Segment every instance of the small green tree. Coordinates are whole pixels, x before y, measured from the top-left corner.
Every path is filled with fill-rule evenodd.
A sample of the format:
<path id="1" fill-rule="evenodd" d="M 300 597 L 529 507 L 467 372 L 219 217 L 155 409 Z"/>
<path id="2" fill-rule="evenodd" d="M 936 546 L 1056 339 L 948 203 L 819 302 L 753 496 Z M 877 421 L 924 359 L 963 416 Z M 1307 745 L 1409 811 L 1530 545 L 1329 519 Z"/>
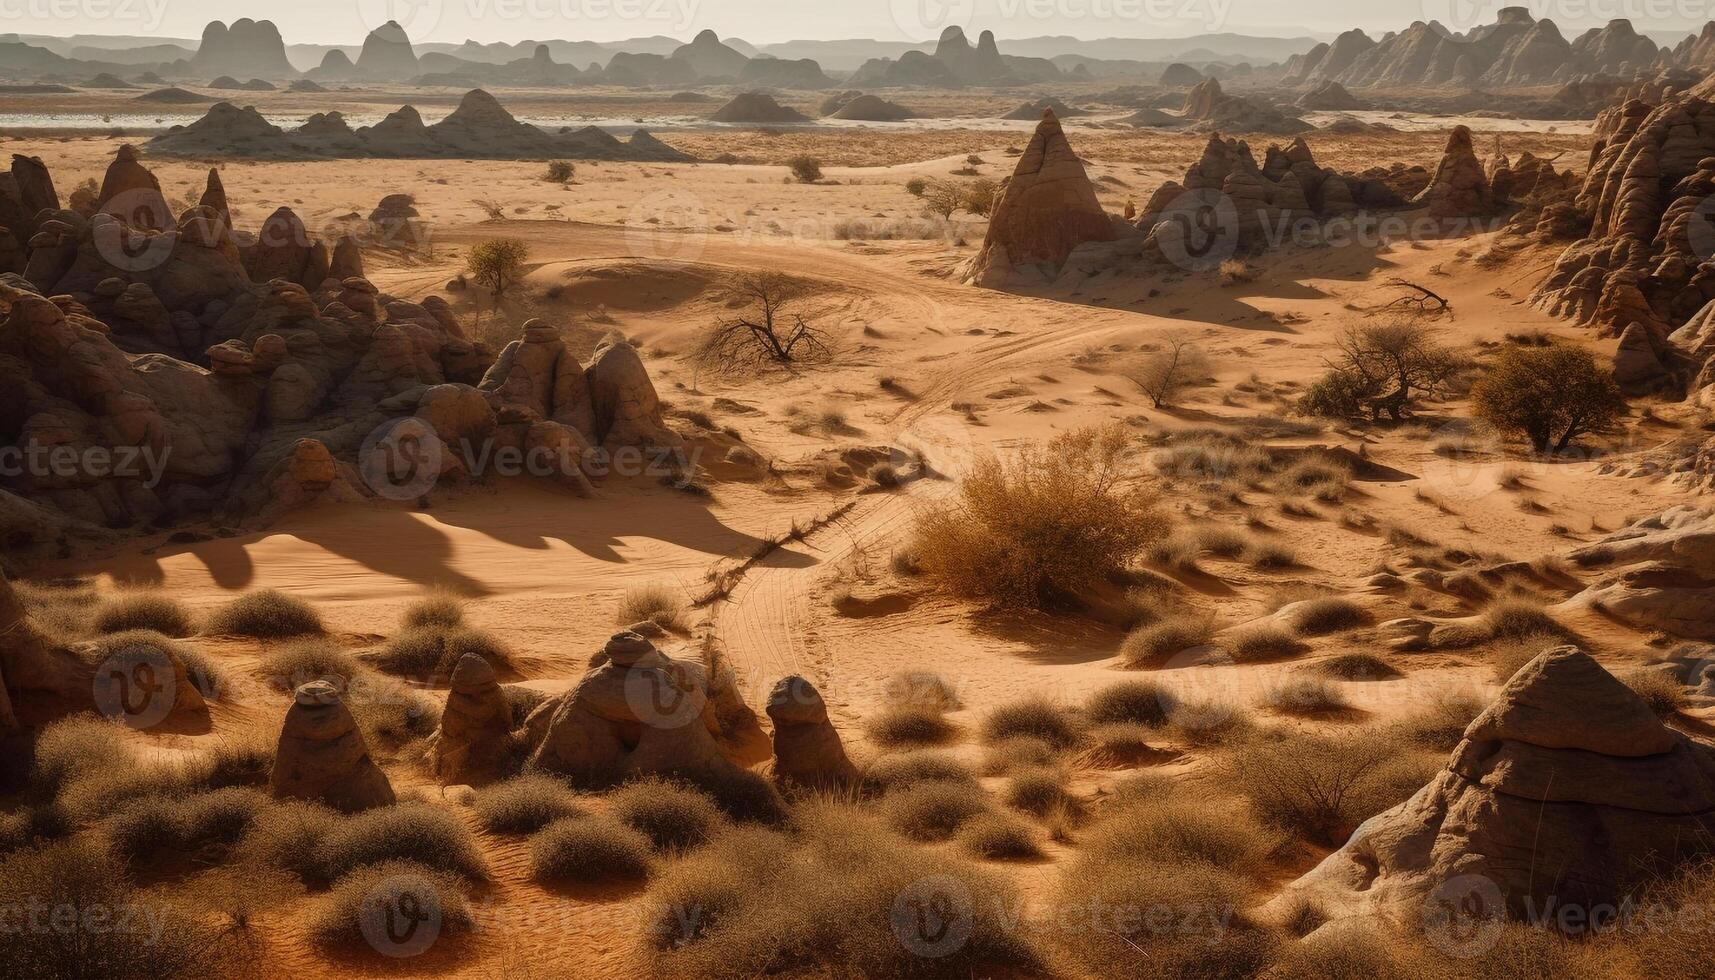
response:
<path id="1" fill-rule="evenodd" d="M 521 240 L 514 238 L 498 238 L 482 241 L 473 248 L 467 261 L 467 268 L 473 281 L 490 291 L 493 298 L 497 301 L 522 278 L 524 262 L 528 252 L 526 244 Z"/>
<path id="2" fill-rule="evenodd" d="M 1538 452 L 1562 452 L 1580 435 L 1603 432 L 1626 410 L 1626 401 L 1611 373 L 1601 368 L 1588 350 L 1568 345 L 1556 344 L 1545 347 L 1508 346 L 1473 386 L 1471 393 L 1475 414 L 1498 429 L 1524 434 Z"/>
<path id="3" fill-rule="evenodd" d="M 964 188 L 962 208 L 972 214 L 986 218 L 991 212 L 998 194 L 998 188 L 995 182 L 985 178 L 973 181 Z"/>

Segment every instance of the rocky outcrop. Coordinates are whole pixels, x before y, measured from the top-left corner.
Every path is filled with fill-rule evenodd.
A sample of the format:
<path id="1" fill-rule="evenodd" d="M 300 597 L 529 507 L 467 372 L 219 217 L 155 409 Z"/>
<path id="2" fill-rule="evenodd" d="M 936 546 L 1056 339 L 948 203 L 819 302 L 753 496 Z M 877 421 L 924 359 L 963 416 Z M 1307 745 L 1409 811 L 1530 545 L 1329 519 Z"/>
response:
<path id="1" fill-rule="evenodd" d="M 596 350 L 586 372 L 589 397 L 593 411 L 592 442 L 610 451 L 622 446 L 672 448 L 680 446 L 681 440 L 664 424 L 660 400 L 635 348 L 624 340 L 606 342 Z M 576 375 L 569 369 L 556 373 L 556 420 L 575 427 L 581 420 Z M 562 409 L 560 399 L 565 399 L 569 406 Z"/>
<path id="2" fill-rule="evenodd" d="M 431 738 L 429 756 L 431 769 L 443 785 L 481 785 L 507 775 L 512 767 L 514 753 L 512 709 L 491 665 L 477 654 L 467 653 L 457 662 L 450 679 L 450 689 L 437 732 Z"/>
<path id="3" fill-rule="evenodd" d="M 1182 119 L 1198 124 L 1196 128 L 1214 132 L 1263 133 L 1290 135 L 1305 132 L 1313 128 L 1307 123 L 1255 98 L 1233 96 L 1224 93 L 1217 79 L 1209 77 L 1195 86 L 1186 94 L 1181 113 Z"/>
<path id="4" fill-rule="evenodd" d="M 812 59 L 789 59 L 761 57 L 748 60 L 738 74 L 737 81 L 742 85 L 786 89 L 822 89 L 832 84 L 832 80 L 823 72 L 819 64 Z"/>
<path id="5" fill-rule="evenodd" d="M 1113 222 L 1101 205 L 1081 161 L 1071 147 L 1057 118 L 1047 111 L 993 207 L 983 245 L 966 273 L 967 282 L 998 287 L 1021 276 L 1054 278 L 1075 248 L 1086 243 L 1111 241 L 1115 236 Z"/>
<path id="6" fill-rule="evenodd" d="M 120 146 L 105 174 L 96 201 L 98 211 L 116 216 L 134 230 L 163 231 L 175 226 L 175 221 L 157 180 L 151 172 L 140 163 L 136 149 L 129 144 Z"/>
<path id="7" fill-rule="evenodd" d="M 628 631 L 611 637 L 593 666 L 572 690 L 539 706 L 525 723 L 525 737 L 530 746 L 528 767 L 562 774 L 585 784 L 601 785 L 636 776 L 668 776 L 702 784 L 730 778 L 740 767 L 721 740 L 726 731 L 721 722 L 723 690 L 704 665 L 668 656 L 639 634 Z"/>
<path id="8" fill-rule="evenodd" d="M 1337 919 L 1366 914 L 1407 927 L 1422 927 L 1426 912 L 1451 906 L 1469 926 L 1486 919 L 1520 918 L 1563 907 L 1614 908 L 1648 882 L 1706 851 L 1715 814 L 1715 752 L 1664 726 L 1637 695 L 1576 647 L 1563 647 L 1542 653 L 1516 673 L 1493 703 L 1468 727 L 1444 770 L 1409 800 L 1364 822 L 1343 847 L 1285 890 L 1276 905 L 1309 900 Z"/>
<path id="9" fill-rule="evenodd" d="M 205 28 L 197 51 L 187 62 L 190 73 L 211 77 L 218 75 L 236 75 L 253 78 L 291 78 L 298 74 L 287 59 L 282 38 L 276 26 L 268 20 L 255 21 L 248 18 L 240 18 L 228 25 L 218 21 L 210 22 Z"/>
<path id="10" fill-rule="evenodd" d="M 1164 87 L 1171 88 L 1189 88 L 1198 84 L 1205 79 L 1203 74 L 1190 66 L 1183 63 L 1175 62 L 1167 66 L 1163 71 L 1159 79 L 1159 84 Z"/>
<path id="11" fill-rule="evenodd" d="M 1339 83 L 1334 81 L 1328 81 L 1300 96 L 1295 103 L 1300 108 L 1311 110 L 1334 111 L 1353 111 L 1367 108 L 1367 104 L 1354 96 Z"/>
<path id="12" fill-rule="evenodd" d="M 1491 214 L 1495 209 L 1495 202 L 1487 176 L 1475 153 L 1471 131 L 1463 125 L 1454 127 L 1429 185 L 1411 201 L 1413 206 L 1425 208 L 1431 216 L 1439 218 L 1470 218 Z"/>
<path id="13" fill-rule="evenodd" d="M 269 791 L 277 798 L 310 800 L 344 812 L 355 812 L 396 802 L 395 793 L 386 775 L 374 761 L 360 729 L 336 687 L 327 681 L 313 681 L 298 688 L 285 717 L 269 779 Z"/>
<path id="14" fill-rule="evenodd" d="M 1597 542 L 1574 551 L 1569 556 L 1575 564 L 1602 569 L 1603 576 L 1571 601 L 1600 609 L 1638 627 L 1689 639 L 1715 640 L 1715 510 L 1685 504 L 1637 522 Z"/>
<path id="15" fill-rule="evenodd" d="M 383 81 L 404 81 L 418 74 L 419 68 L 417 57 L 403 28 L 396 21 L 389 21 L 372 31 L 366 36 L 352 73 L 355 78 Z"/>
<path id="16" fill-rule="evenodd" d="M 714 121 L 732 123 L 788 123 L 807 122 L 810 118 L 795 109 L 781 105 L 769 94 L 758 92 L 740 93 L 718 109 L 711 117 Z"/>
<path id="17" fill-rule="evenodd" d="M 674 50 L 669 57 L 688 65 L 698 80 L 736 80 L 751 60 L 740 52 L 723 44 L 713 30 L 703 30 L 696 35 L 692 41 Z"/>
<path id="18" fill-rule="evenodd" d="M 852 785 L 858 772 L 846 753 L 837 730 L 832 723 L 821 695 L 807 679 L 794 674 L 778 681 L 771 692 L 766 707 L 773 729 L 773 777 L 784 787 L 798 789 L 835 789 Z"/>
<path id="19" fill-rule="evenodd" d="M 863 121 L 895 121 L 916 118 L 918 114 L 905 107 L 870 94 L 862 94 L 849 99 L 826 115 L 830 118 Z"/>
<path id="20" fill-rule="evenodd" d="M 175 126 L 149 141 L 150 152 L 163 156 L 200 157 L 212 155 L 264 159 L 378 158 L 459 158 L 514 159 L 521 157 L 552 157 L 607 160 L 686 161 L 693 159 L 638 129 L 629 141 L 621 141 L 595 126 L 549 131 L 518 121 L 485 90 L 469 90 L 451 115 L 430 126 L 412 106 L 403 106 L 374 125 L 352 130 L 338 112 L 313 114 L 300 128 L 288 131 L 272 125 L 254 108 L 221 103 L 212 106 L 203 118 L 189 125 Z"/>

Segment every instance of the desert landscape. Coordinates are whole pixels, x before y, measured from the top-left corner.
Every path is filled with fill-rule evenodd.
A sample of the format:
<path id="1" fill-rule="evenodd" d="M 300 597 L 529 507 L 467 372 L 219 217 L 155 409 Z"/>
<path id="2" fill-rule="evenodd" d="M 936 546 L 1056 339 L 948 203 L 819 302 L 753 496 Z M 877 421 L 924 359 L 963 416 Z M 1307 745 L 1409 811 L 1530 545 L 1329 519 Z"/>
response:
<path id="1" fill-rule="evenodd" d="M 426 43 L 392 22 L 341 45 L 288 41 L 269 20 L 212 21 L 199 38 L 16 34 L 0 45 L 0 613 L 0 975 L 23 977 L 387 976 L 532 977 L 1673 977 L 1710 975 L 1715 888 L 1715 81 L 1715 22 L 1678 40 L 1622 19 L 1580 32 L 1510 7 L 1464 31 L 1421 21 L 1312 39 L 1221 34 L 1100 42 L 953 26 L 918 44 L 826 40 L 755 45 L 710 31 L 624 41 Z"/>

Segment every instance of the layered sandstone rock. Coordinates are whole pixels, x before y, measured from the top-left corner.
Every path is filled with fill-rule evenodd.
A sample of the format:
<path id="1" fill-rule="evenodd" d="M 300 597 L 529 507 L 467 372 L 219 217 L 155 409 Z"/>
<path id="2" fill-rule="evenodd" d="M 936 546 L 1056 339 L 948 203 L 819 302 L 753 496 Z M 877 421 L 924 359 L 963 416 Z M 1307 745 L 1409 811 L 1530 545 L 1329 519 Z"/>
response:
<path id="1" fill-rule="evenodd" d="M 1573 600 L 1599 609 L 1637 626 L 1691 639 L 1715 640 L 1715 509 L 1685 504 L 1639 521 L 1595 543 L 1576 550 L 1569 556 L 1577 564 L 1605 569 L 1602 577 Z"/>
<path id="2" fill-rule="evenodd" d="M 269 788 L 274 797 L 316 801 L 347 813 L 396 803 L 395 793 L 386 775 L 373 760 L 360 729 L 337 689 L 328 681 L 313 681 L 298 688 L 285 718 L 270 775 Z"/>
<path id="3" fill-rule="evenodd" d="M 828 789 L 852 785 L 858 771 L 847 756 L 838 732 L 832 723 L 821 695 L 807 679 L 794 675 L 779 680 L 771 692 L 766 707 L 773 729 L 773 777 L 784 786 L 803 789 Z"/>
<path id="4" fill-rule="evenodd" d="M 1426 208 L 1430 215 L 1439 218 L 1470 218 L 1491 214 L 1496 208 L 1487 175 L 1475 152 L 1471 131 L 1463 125 L 1454 127 L 1430 183 L 1412 202 L 1414 206 Z"/>
<path id="5" fill-rule="evenodd" d="M 1102 207 L 1080 159 L 1072 149 L 1056 116 L 1047 111 L 994 205 L 983 244 L 965 276 L 969 282 L 996 287 L 1024 274 L 1053 279 L 1075 248 L 1086 243 L 1111 241 L 1115 236 L 1114 222 Z"/>
<path id="6" fill-rule="evenodd" d="M 1637 695 L 1574 646 L 1543 652 L 1512 677 L 1495 702 L 1469 726 L 1445 769 L 1409 800 L 1363 823 L 1345 846 L 1286 889 L 1276 904 L 1312 900 L 1335 918 L 1371 915 L 1405 926 L 1421 926 L 1427 911 L 1448 905 L 1473 918 L 1520 918 L 1564 905 L 1616 907 L 1648 882 L 1708 848 L 1707 826 L 1715 816 L 1715 752 L 1664 726 Z"/>
<path id="7" fill-rule="evenodd" d="M 795 109 L 781 105 L 770 95 L 760 92 L 747 92 L 735 96 L 715 112 L 711 118 L 718 122 L 741 123 L 788 123 L 807 122 L 810 118 Z"/>
<path id="8" fill-rule="evenodd" d="M 237 74 L 245 77 L 288 78 L 297 74 L 287 59 L 282 38 L 276 26 L 268 20 L 255 21 L 248 18 L 239 18 L 229 25 L 214 20 L 205 27 L 197 52 L 188 60 L 188 69 L 207 78 L 214 75 Z"/>
<path id="9" fill-rule="evenodd" d="M 512 765 L 514 753 L 512 709 L 491 665 L 477 654 L 467 653 L 459 661 L 452 673 L 449 692 L 439 728 L 431 739 L 429 757 L 432 770 L 443 785 L 478 785 L 506 776 Z"/>

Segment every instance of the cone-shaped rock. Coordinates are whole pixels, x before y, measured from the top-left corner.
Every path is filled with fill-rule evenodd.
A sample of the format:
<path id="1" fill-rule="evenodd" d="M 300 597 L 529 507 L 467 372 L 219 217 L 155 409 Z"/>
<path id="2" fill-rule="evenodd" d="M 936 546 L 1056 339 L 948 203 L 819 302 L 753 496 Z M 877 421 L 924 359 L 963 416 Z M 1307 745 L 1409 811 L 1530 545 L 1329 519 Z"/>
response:
<path id="1" fill-rule="evenodd" d="M 128 144 L 120 147 L 106 173 L 97 198 L 97 207 L 100 212 L 114 215 L 134 229 L 165 230 L 174 227 L 175 221 L 157 179 L 139 160 L 136 149 Z"/>
<path id="2" fill-rule="evenodd" d="M 358 725 L 333 684 L 316 680 L 298 688 L 284 722 L 270 778 L 270 790 L 275 797 L 318 801 L 348 813 L 395 802 L 396 797 L 387 777 L 374 762 Z"/>
<path id="3" fill-rule="evenodd" d="M 1431 182 L 1412 202 L 1414 206 L 1427 207 L 1430 214 L 1436 217 L 1470 217 L 1492 213 L 1494 204 L 1490 185 L 1474 149 L 1471 131 L 1463 125 L 1453 128 Z"/>
<path id="4" fill-rule="evenodd" d="M 199 206 L 212 209 L 230 226 L 230 213 L 227 198 L 217 168 L 211 168 L 208 173 L 206 187 L 199 201 Z"/>
<path id="5" fill-rule="evenodd" d="M 982 249 L 973 262 L 971 278 L 979 282 L 988 279 L 987 271 L 1025 263 L 1049 266 L 1058 271 L 1074 248 L 1088 242 L 1109 241 L 1115 237 L 1112 221 L 1099 203 L 1094 188 L 1051 109 L 1045 113 L 1033 137 L 995 203 Z"/>
<path id="6" fill-rule="evenodd" d="M 831 722 L 821 695 L 807 679 L 794 675 L 778 681 L 770 695 L 766 709 L 773 726 L 773 777 L 783 785 L 801 787 L 828 787 L 850 784 L 857 771 L 845 751 L 838 732 Z"/>
<path id="7" fill-rule="evenodd" d="M 486 783 L 506 774 L 512 755 L 512 711 L 493 669 L 486 660 L 474 653 L 467 653 L 459 660 L 451 676 L 449 693 L 439 729 L 434 738 L 430 754 L 431 767 L 444 785 Z"/>

